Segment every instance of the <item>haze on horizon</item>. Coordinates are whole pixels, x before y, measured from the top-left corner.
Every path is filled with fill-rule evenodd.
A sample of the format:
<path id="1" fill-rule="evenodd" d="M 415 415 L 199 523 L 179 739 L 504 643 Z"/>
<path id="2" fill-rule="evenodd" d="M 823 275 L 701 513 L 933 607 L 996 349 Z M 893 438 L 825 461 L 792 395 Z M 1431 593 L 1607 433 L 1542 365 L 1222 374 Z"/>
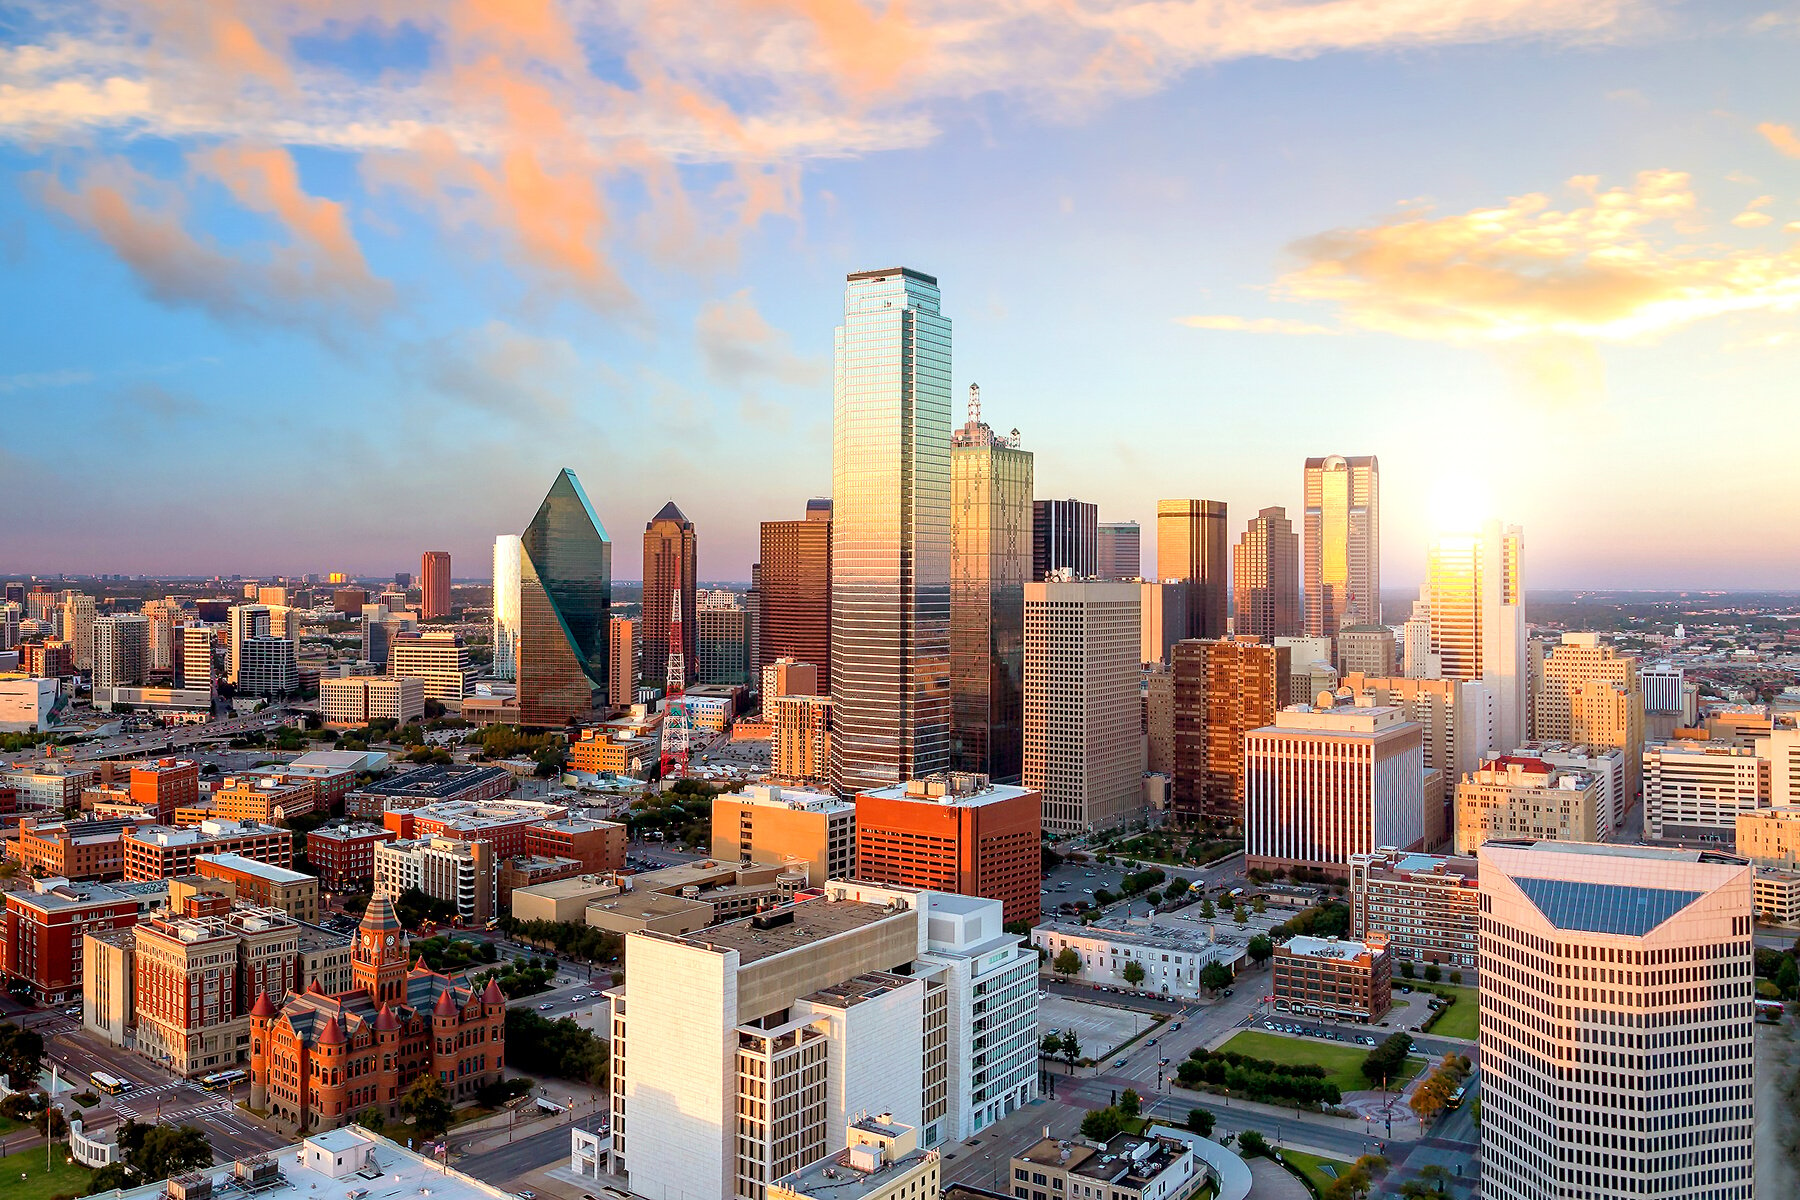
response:
<path id="1" fill-rule="evenodd" d="M 980 382 L 986 418 L 1035 452 L 1039 495 L 1096 501 L 1103 520 L 1139 520 L 1148 563 L 1159 496 L 1225 499 L 1235 536 L 1259 507 L 1281 503 L 1297 520 L 1305 456 L 1377 453 L 1383 466 L 1384 581 L 1390 590 L 1422 575 L 1425 544 L 1448 510 L 1473 505 L 1525 527 L 1527 588 L 1747 589 L 1800 587 L 1800 524 L 1792 520 L 1800 291 L 1800 19 L 1788 12 L 1629 0 L 1508 0 L 1425 9 L 1398 1 L 999 6 L 966 0 L 682 0 L 654 6 L 347 0 L 325 5 L 217 3 L 185 9 L 97 0 L 22 4 L 0 37 L 0 222 L 7 286 L 0 294 L 0 470 L 12 501 L 0 555 L 14 571 L 190 574 L 416 570 L 421 549 L 449 548 L 459 578 L 484 575 L 494 535 L 523 527 L 559 467 L 576 469 L 614 541 L 617 577 L 637 575 L 642 524 L 670 497 L 698 524 L 702 577 L 747 579 L 761 520 L 793 518 L 830 484 L 830 358 L 846 272 L 905 263 L 938 276 L 955 330 L 955 393 Z"/>

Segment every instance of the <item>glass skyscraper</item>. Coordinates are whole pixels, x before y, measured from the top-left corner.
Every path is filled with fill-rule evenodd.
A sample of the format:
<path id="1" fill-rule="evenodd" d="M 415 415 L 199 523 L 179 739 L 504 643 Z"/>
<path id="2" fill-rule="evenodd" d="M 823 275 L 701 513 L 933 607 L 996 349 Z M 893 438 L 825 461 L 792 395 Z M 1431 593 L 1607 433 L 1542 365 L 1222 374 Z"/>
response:
<path id="1" fill-rule="evenodd" d="M 831 631 L 831 683 L 835 707 L 831 751 L 831 785 L 843 796 L 945 770 L 949 761 L 950 695 L 949 682 L 950 435 L 951 322 L 941 314 L 937 279 L 909 268 L 854 273 L 847 277 L 844 321 L 835 336 Z"/>
<path id="2" fill-rule="evenodd" d="M 953 769 L 987 774 L 997 782 L 1015 782 L 1022 776 L 1024 584 L 1032 578 L 1034 455 L 1018 447 L 1017 437 L 998 436 L 979 416 L 979 392 L 972 386 L 969 420 L 951 436 L 952 499 L 950 601 L 951 759 Z"/>
<path id="3" fill-rule="evenodd" d="M 514 680 L 517 670 L 517 650 L 520 633 L 522 542 L 518 535 L 501 535 L 495 540 L 493 570 L 492 640 L 493 644 L 492 672 L 496 679 Z"/>
<path id="4" fill-rule="evenodd" d="M 611 585 L 611 545 L 604 530 L 572 469 L 562 470 L 521 538 L 520 635 L 517 651 L 517 691 L 521 726 L 552 727 L 590 719 L 608 695 L 609 612 Z"/>
<path id="5" fill-rule="evenodd" d="M 1376 456 L 1332 456 L 1306 459 L 1304 477 L 1304 544 L 1305 635 L 1335 638 L 1341 624 L 1377 624 L 1381 622 L 1380 571 L 1379 466 Z"/>

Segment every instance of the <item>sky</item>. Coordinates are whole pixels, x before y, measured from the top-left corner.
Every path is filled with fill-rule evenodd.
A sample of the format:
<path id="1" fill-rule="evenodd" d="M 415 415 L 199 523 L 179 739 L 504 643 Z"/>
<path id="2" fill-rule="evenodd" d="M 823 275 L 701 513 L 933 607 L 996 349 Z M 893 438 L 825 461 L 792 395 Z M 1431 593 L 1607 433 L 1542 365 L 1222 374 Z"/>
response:
<path id="1" fill-rule="evenodd" d="M 1525 526 L 1528 587 L 1800 587 L 1800 6 L 1572 0 L 315 0 L 10 0 L 0 23 L 0 571 L 192 574 L 416 570 L 422 549 L 449 548 L 457 578 L 485 576 L 495 534 L 520 531 L 562 466 L 576 470 L 614 542 L 615 577 L 638 577 L 643 523 L 672 497 L 697 524 L 702 578 L 747 579 L 761 520 L 792 519 L 830 487 L 831 341 L 847 272 L 904 264 L 938 276 L 954 330 L 955 397 L 979 382 L 985 419 L 1036 452 L 1037 495 L 1096 501 L 1102 520 L 1140 520 L 1149 563 L 1159 496 L 1224 499 L 1235 531 L 1267 504 L 1298 517 L 1306 456 L 1374 453 L 1382 460 L 1384 584 L 1417 581 L 1432 533 L 1490 514 Z"/>

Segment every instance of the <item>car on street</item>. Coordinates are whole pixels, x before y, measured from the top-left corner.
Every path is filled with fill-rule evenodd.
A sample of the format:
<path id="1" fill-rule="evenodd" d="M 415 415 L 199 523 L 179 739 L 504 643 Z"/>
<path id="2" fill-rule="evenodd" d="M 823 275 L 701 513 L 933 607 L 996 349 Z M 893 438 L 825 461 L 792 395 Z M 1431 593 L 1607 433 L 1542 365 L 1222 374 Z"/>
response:
<path id="1" fill-rule="evenodd" d="M 542 1003 L 537 1006 L 538 1011 L 549 1011 L 553 1006 L 548 1003 Z"/>
<path id="2" fill-rule="evenodd" d="M 1128 1060 L 1125 1058 L 1120 1058 L 1115 1060 L 1113 1065 L 1116 1067 L 1121 1068 L 1127 1065 Z"/>

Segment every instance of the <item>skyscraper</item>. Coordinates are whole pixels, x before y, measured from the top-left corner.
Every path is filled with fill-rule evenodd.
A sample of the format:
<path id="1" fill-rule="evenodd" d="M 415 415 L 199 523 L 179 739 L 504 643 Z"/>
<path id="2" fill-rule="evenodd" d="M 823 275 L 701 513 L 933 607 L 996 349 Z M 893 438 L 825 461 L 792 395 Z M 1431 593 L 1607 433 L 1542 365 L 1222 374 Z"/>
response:
<path id="1" fill-rule="evenodd" d="M 1636 800 L 1644 745 L 1644 702 L 1637 656 L 1624 654 L 1592 632 L 1565 633 L 1542 663 L 1532 715 L 1532 739 L 1615 747 L 1624 753 L 1626 773 L 1625 801 L 1628 806 Z"/>
<path id="2" fill-rule="evenodd" d="M 1495 841 L 1479 849 L 1480 910 L 1481 1188 L 1490 1200 L 1542 1200 L 1546 1197 L 1704 1197 L 1708 1200 L 1747 1200 L 1755 1194 L 1753 1050 L 1753 868 L 1741 860 L 1715 852 L 1567 842 Z"/>
<path id="3" fill-rule="evenodd" d="M 1282 507 L 1263 508 L 1251 521 L 1233 552 L 1234 633 L 1267 638 L 1298 635 L 1302 624 L 1299 585 L 1299 539 Z"/>
<path id="4" fill-rule="evenodd" d="M 94 649 L 94 623 L 96 616 L 94 597 L 66 591 L 60 608 L 61 620 L 60 637 L 71 646 L 76 669 L 91 671 L 93 667 Z"/>
<path id="5" fill-rule="evenodd" d="M 819 670 L 819 692 L 831 691 L 830 655 L 832 502 L 828 497 L 808 500 L 804 520 L 761 523 L 760 612 L 757 671 L 785 657 L 814 664 Z"/>
<path id="6" fill-rule="evenodd" d="M 572 469 L 562 469 L 521 538 L 521 627 L 517 659 L 517 694 L 522 726 L 551 727 L 592 718 L 598 700 L 608 693 L 609 611 L 611 588 L 611 547 L 602 526 Z"/>
<path id="7" fill-rule="evenodd" d="M 980 417 L 979 389 L 971 384 L 968 423 L 952 433 L 950 458 L 952 495 L 950 581 L 951 768 L 985 774 L 1000 782 L 1017 782 L 1022 770 L 1023 589 L 1032 572 L 1033 454 L 1018 447 L 1017 438 L 997 435 Z"/>
<path id="8" fill-rule="evenodd" d="M 1189 638 L 1173 647 L 1175 763 L 1170 807 L 1173 819 L 1185 825 L 1203 821 L 1223 828 L 1240 825 L 1243 819 L 1243 768 L 1246 733 L 1272 724 L 1287 698 L 1291 657 L 1289 648 L 1233 639 L 1207 641 Z"/>
<path id="9" fill-rule="evenodd" d="M 1041 583 L 1054 572 L 1067 569 L 1079 580 L 1098 575 L 1097 505 L 1073 499 L 1060 500 L 1034 500 L 1032 506 L 1032 581 Z"/>
<path id="10" fill-rule="evenodd" d="M 1138 579 L 1141 575 L 1141 531 L 1137 521 L 1101 522 L 1097 529 L 1098 573 L 1101 579 L 1116 581 Z"/>
<path id="11" fill-rule="evenodd" d="M 748 652 L 748 611 L 738 596 L 723 590 L 715 590 L 704 595 L 697 608 L 698 632 L 698 657 L 689 668 L 689 675 L 700 682 L 751 685 L 753 681 Z"/>
<path id="12" fill-rule="evenodd" d="M 1484 680 L 1495 695 L 1497 748 L 1505 752 L 1517 747 L 1527 736 L 1526 714 L 1528 689 L 1522 574 L 1522 529 L 1489 521 L 1481 533 L 1446 535 L 1432 544 L 1428 552 L 1429 653 L 1442 678 Z"/>
<path id="13" fill-rule="evenodd" d="M 1340 624 L 1373 624 L 1381 622 L 1379 506 L 1379 468 L 1376 456 L 1333 456 L 1306 459 L 1304 477 L 1305 631 L 1308 636 L 1334 637 Z"/>
<path id="14" fill-rule="evenodd" d="M 1228 532 L 1226 527 L 1227 507 L 1223 501 L 1172 499 L 1157 502 L 1157 577 L 1162 580 L 1180 580 L 1189 583 L 1187 636 L 1193 638 L 1219 638 L 1226 633 Z"/>
<path id="15" fill-rule="evenodd" d="M 176 686 L 186 689 L 211 689 L 213 682 L 213 658 L 214 632 L 212 626 L 199 622 L 190 622 L 179 629 L 180 652 L 175 677 Z"/>
<path id="16" fill-rule="evenodd" d="M 614 615 L 609 621 L 609 676 L 608 699 L 611 706 L 618 708 L 629 707 L 634 701 L 641 662 L 640 619 Z"/>
<path id="17" fill-rule="evenodd" d="M 697 662 L 697 543 L 694 525 L 671 500 L 646 525 L 643 546 L 643 672 L 653 686 L 660 686 L 666 677 L 671 612 L 666 600 L 678 590 L 682 599 L 683 655 L 690 676 Z"/>
<path id="18" fill-rule="evenodd" d="M 1043 794 L 1043 828 L 1055 834 L 1078 834 L 1115 827 L 1142 817 L 1144 752 L 1140 728 L 1140 586 L 1136 583 L 1053 580 L 1024 587 L 1024 785 Z"/>
<path id="19" fill-rule="evenodd" d="M 451 611 L 450 589 L 451 571 L 451 557 L 448 551 L 437 550 L 423 552 L 421 566 L 421 619 L 430 619 L 448 617 Z"/>
<path id="20" fill-rule="evenodd" d="M 298 687 L 297 644 L 297 622 L 286 622 L 284 631 L 276 631 L 274 614 L 268 605 L 236 605 L 229 609 L 230 655 L 228 680 L 243 695 L 286 695 Z"/>
<path id="21" fill-rule="evenodd" d="M 505 680 L 516 679 L 518 646 L 521 629 L 522 542 L 518 535 L 501 535 L 495 540 L 493 569 L 492 640 L 493 650 L 492 671 L 495 678 Z"/>
<path id="22" fill-rule="evenodd" d="M 909 268 L 852 273 L 847 279 L 844 322 L 835 335 L 831 657 L 831 685 L 835 703 L 831 783 L 840 794 L 904 783 L 945 769 L 949 758 L 949 635 L 951 322 L 941 314 L 937 279 Z"/>
<path id="23" fill-rule="evenodd" d="M 149 666 L 150 652 L 150 622 L 142 614 L 117 614 L 97 617 L 94 623 L 94 661 L 92 684 L 96 692 L 103 688 L 130 686 L 142 683 Z"/>

